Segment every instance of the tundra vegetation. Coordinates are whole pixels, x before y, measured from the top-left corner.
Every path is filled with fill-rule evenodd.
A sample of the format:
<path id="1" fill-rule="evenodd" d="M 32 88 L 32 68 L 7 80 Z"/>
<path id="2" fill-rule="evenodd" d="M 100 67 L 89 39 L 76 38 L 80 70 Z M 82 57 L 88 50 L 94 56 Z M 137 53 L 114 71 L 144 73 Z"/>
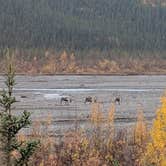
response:
<path id="1" fill-rule="evenodd" d="M 108 109 L 108 114 L 104 116 L 102 109 L 102 103 L 94 102 L 91 103 L 91 107 L 89 119 L 91 126 L 90 130 L 86 129 L 82 129 L 78 126 L 73 130 L 64 133 L 63 137 L 58 138 L 50 135 L 49 130 L 49 126 L 51 125 L 52 121 L 51 115 L 47 116 L 45 124 L 38 122 L 33 122 L 32 129 L 30 136 L 19 132 L 23 127 L 24 129 L 30 125 L 30 114 L 25 110 L 21 115 L 17 116 L 12 113 L 12 105 L 17 101 L 13 95 L 13 88 L 15 84 L 14 73 L 12 64 L 9 63 L 5 83 L 7 88 L 2 91 L 1 94 L 0 103 L 2 108 L 0 116 L 0 165 L 15 166 L 28 165 L 37 166 L 35 165 L 44 166 L 60 166 L 67 165 L 80 166 L 84 165 L 89 166 L 94 165 L 98 166 L 102 165 L 115 166 L 149 166 L 153 165 L 158 166 L 165 166 L 166 164 L 166 109 L 166 97 L 162 97 L 161 101 L 161 105 L 158 110 L 152 126 L 147 130 L 146 120 L 143 115 L 143 111 L 138 111 L 137 121 L 131 130 L 122 129 L 117 131 L 114 125 L 115 113 L 115 105 L 112 103 Z M 40 127 L 41 123 L 46 126 L 43 131 Z M 38 141 L 35 140 L 40 140 L 40 146 Z"/>
<path id="2" fill-rule="evenodd" d="M 112 50 L 108 53 L 97 50 L 93 50 L 84 52 L 56 51 L 53 49 L 41 49 L 43 50 L 35 49 L 9 49 L 15 57 L 16 72 L 20 74 L 117 74 L 121 75 L 136 74 L 166 74 L 166 60 L 161 57 L 156 56 L 156 52 L 147 52 L 142 54 L 138 52 L 133 52 L 129 53 L 121 51 Z M 0 67 L 0 73 L 4 72 L 5 66 L 5 60 L 4 56 L 1 56 Z M 4 50 L 0 54 L 4 54 Z M 164 51 L 162 55 L 165 55 Z M 157 53 L 158 56 L 161 53 Z"/>
<path id="3" fill-rule="evenodd" d="M 149 166 L 153 165 L 158 166 L 166 166 L 166 131 L 165 129 L 166 125 L 165 121 L 166 117 L 166 98 L 162 97 L 161 101 L 161 105 L 157 112 L 152 126 L 148 132 L 146 121 L 143 114 L 143 111 L 138 110 L 137 122 L 130 131 L 123 129 L 117 131 L 114 126 L 115 112 L 115 105 L 111 104 L 106 116 L 102 114 L 102 107 L 101 103 L 92 103 L 90 116 L 89 121 L 91 124 L 91 130 L 84 130 L 80 128 L 64 133 L 64 137 L 58 140 L 53 137 L 49 137 L 47 131 L 38 130 L 40 127 L 40 123 L 34 125 L 33 136 L 41 139 L 41 145 L 42 145 L 35 155 L 32 157 L 31 164 L 34 165 L 39 164 L 37 165 L 46 166 L 55 165 L 59 166 L 66 165 L 70 165 L 79 166 L 84 165 L 88 166 L 92 165 L 101 166 L 99 165 L 118 166 Z M 48 128 L 52 120 L 50 115 L 45 123 Z"/>

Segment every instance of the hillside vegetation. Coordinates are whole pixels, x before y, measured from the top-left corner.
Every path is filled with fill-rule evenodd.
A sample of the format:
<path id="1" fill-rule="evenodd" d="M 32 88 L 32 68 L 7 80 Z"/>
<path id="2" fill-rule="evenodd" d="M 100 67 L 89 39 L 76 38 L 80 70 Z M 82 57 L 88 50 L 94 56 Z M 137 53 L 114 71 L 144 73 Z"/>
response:
<path id="1" fill-rule="evenodd" d="M 49 48 L 77 50 L 97 48 L 103 50 L 117 49 L 128 50 L 165 50 L 166 46 L 166 9 L 164 1 L 161 1 L 155 4 L 155 1 L 129 0 L 80 0 L 82 1 L 74 0 L 31 0 L 19 0 L 15 1 L 11 0 L 0 0 L 0 47 L 29 48 Z"/>

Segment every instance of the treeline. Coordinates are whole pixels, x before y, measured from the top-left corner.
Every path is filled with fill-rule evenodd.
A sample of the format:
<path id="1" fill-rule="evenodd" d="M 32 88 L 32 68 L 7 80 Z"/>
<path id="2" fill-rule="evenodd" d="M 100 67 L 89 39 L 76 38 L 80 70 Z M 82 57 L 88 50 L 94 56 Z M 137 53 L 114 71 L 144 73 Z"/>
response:
<path id="1" fill-rule="evenodd" d="M 76 50 L 97 48 L 103 50 L 115 49 L 136 50 L 165 50 L 166 46 L 166 7 L 165 7 L 159 3 L 155 5 L 144 4 L 139 0 L 84 0 L 80 1 L 76 0 L 27 0 L 0 0 L 0 47 L 2 48 L 6 47 L 23 48 L 50 48 Z"/>

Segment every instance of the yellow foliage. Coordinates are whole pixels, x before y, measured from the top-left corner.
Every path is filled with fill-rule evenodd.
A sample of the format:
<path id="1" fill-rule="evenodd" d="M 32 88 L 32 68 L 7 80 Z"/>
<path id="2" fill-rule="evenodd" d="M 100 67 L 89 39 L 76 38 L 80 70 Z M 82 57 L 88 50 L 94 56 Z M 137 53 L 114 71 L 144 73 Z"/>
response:
<path id="1" fill-rule="evenodd" d="M 75 59 L 75 55 L 73 54 L 71 54 L 69 58 L 70 58 L 69 61 L 68 67 L 67 68 L 68 72 L 72 72 L 72 73 L 76 72 L 77 68 L 76 60 Z"/>
<path id="2" fill-rule="evenodd" d="M 108 131 L 109 132 L 108 145 L 110 148 L 112 146 L 112 142 L 114 134 L 114 125 L 115 111 L 115 105 L 112 103 L 108 111 L 107 121 Z"/>
<path id="3" fill-rule="evenodd" d="M 110 61 L 106 59 L 102 60 L 101 62 L 101 59 L 98 63 L 99 68 L 101 68 L 103 70 L 108 70 L 111 66 Z"/>
<path id="4" fill-rule="evenodd" d="M 112 103 L 108 112 L 108 123 L 112 123 L 111 124 L 114 122 L 115 110 L 115 105 L 113 104 Z"/>
<path id="5" fill-rule="evenodd" d="M 43 66 L 42 71 L 44 73 L 48 74 L 49 73 L 53 74 L 55 71 L 55 63 L 53 62 L 49 62 L 49 63 Z"/>
<path id="6" fill-rule="evenodd" d="M 43 159 L 39 165 L 40 166 L 44 166 L 44 161 Z"/>
<path id="7" fill-rule="evenodd" d="M 98 69 L 109 72 L 116 72 L 120 70 L 119 67 L 119 66 L 116 61 L 105 59 L 103 60 L 99 60 L 97 69 Z"/>
<path id="8" fill-rule="evenodd" d="M 42 67 L 41 72 L 44 73 L 48 73 L 46 74 L 50 73 L 53 74 L 58 70 L 58 66 L 55 57 L 54 59 L 54 55 L 51 55 L 47 54 L 45 55 L 48 60 L 46 62 Z"/>
<path id="9" fill-rule="evenodd" d="M 142 145 L 145 140 L 147 137 L 146 125 L 145 123 L 144 116 L 142 111 L 139 111 L 137 117 L 137 121 L 134 131 L 134 143 L 139 144 L 137 145 Z"/>
<path id="10" fill-rule="evenodd" d="M 93 102 L 91 106 L 91 113 L 90 118 L 91 116 L 91 122 L 97 126 L 101 123 L 103 119 L 103 115 L 101 111 L 101 104 L 96 102 Z"/>
<path id="11" fill-rule="evenodd" d="M 25 134 L 18 134 L 18 136 L 17 136 L 19 141 L 22 142 L 23 142 L 27 139 Z"/>
<path id="12" fill-rule="evenodd" d="M 21 156 L 18 150 L 15 150 L 11 152 L 12 157 L 16 159 L 19 159 Z"/>
<path id="13" fill-rule="evenodd" d="M 67 67 L 68 63 L 68 56 L 66 52 L 65 51 L 61 54 L 60 59 L 60 63 L 62 70 L 64 70 L 65 71 Z"/>
<path id="14" fill-rule="evenodd" d="M 72 162 L 72 165 L 81 165 L 83 164 L 80 164 L 85 162 L 85 158 L 86 158 L 89 152 L 89 141 L 84 135 L 84 133 L 80 132 L 72 132 L 74 133 L 70 132 L 72 133 L 67 133 L 66 137 L 65 135 L 64 144 L 64 149 L 62 149 L 62 153 L 66 158 Z"/>
<path id="15" fill-rule="evenodd" d="M 161 106 L 157 112 L 156 119 L 155 119 L 150 133 L 151 137 L 151 139 L 150 143 L 147 144 L 147 147 L 144 160 L 144 165 L 148 164 L 152 164 L 158 166 L 166 166 L 166 97 L 163 97 L 161 100 Z"/>

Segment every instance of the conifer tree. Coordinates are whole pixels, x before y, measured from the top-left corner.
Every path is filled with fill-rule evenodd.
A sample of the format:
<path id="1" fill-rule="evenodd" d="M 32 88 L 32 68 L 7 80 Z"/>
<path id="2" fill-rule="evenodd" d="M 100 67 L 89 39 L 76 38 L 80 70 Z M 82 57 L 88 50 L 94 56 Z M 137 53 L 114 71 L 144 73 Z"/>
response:
<path id="1" fill-rule="evenodd" d="M 28 127 L 31 123 L 30 117 L 30 113 L 26 111 L 24 111 L 21 115 L 17 116 L 13 114 L 12 113 L 12 105 L 16 102 L 16 98 L 13 95 L 13 88 L 15 84 L 15 74 L 12 63 L 10 61 L 8 66 L 5 83 L 6 87 L 1 93 L 0 96 L 0 108 L 1 106 L 0 115 L 0 155 L 2 155 L 0 161 L 2 162 L 3 166 L 19 166 L 28 165 L 28 161 L 31 156 L 39 145 L 39 141 L 35 140 L 29 141 L 25 141 L 19 142 L 17 138 L 17 135 L 21 129 Z M 15 156 L 11 155 L 14 151 L 17 155 Z M 8 54 L 9 56 L 9 51 Z"/>

